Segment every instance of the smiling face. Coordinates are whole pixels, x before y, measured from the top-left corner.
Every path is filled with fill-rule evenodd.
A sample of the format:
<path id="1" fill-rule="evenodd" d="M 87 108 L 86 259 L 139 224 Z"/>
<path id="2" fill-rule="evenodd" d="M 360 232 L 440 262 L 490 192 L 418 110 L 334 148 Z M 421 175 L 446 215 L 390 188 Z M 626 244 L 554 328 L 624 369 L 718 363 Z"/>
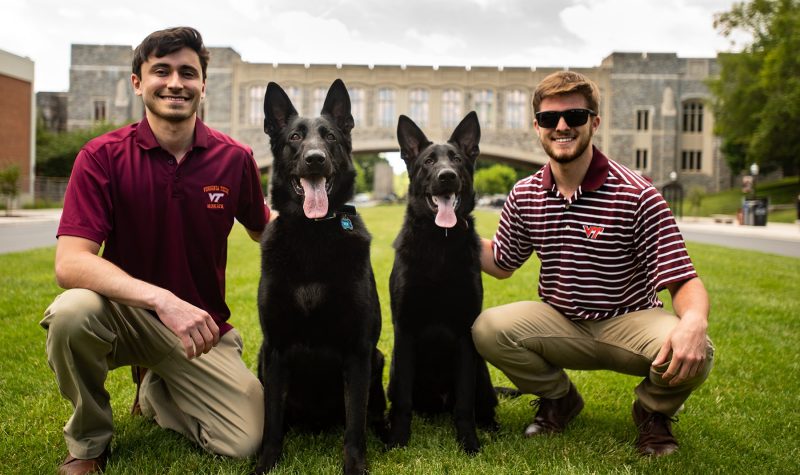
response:
<path id="1" fill-rule="evenodd" d="M 591 158 L 592 152 L 591 143 L 592 137 L 599 126 L 600 120 L 598 116 L 590 116 L 590 120 L 584 125 L 570 128 L 562 116 L 555 128 L 545 128 L 540 126 L 536 120 L 534 126 L 539 135 L 540 141 L 547 155 L 557 163 L 564 164 L 583 158 Z M 583 109 L 588 108 L 585 97 L 578 93 L 550 96 L 542 100 L 538 111 L 562 111 L 572 109 Z"/>
<path id="2" fill-rule="evenodd" d="M 170 122 L 181 122 L 193 119 L 205 92 L 205 80 L 203 76 L 199 56 L 194 50 L 186 47 L 162 57 L 151 56 L 141 65 L 141 78 L 133 73 L 132 81 L 136 94 L 142 97 L 147 111 L 148 119 L 160 119 Z"/>

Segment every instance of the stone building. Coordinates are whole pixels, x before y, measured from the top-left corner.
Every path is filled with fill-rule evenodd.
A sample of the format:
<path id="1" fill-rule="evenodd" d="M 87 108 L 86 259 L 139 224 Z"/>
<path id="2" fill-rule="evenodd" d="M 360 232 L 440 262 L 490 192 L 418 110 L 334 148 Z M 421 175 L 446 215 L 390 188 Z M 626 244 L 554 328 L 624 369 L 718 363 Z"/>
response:
<path id="1" fill-rule="evenodd" d="M 318 114 L 329 86 L 335 78 L 343 79 L 350 93 L 356 126 L 353 132 L 354 152 L 398 151 L 395 134 L 398 115 L 406 114 L 421 126 L 432 140 L 445 139 L 470 109 L 478 112 L 482 130 L 481 157 L 506 162 L 535 170 L 547 160 L 532 129 L 531 94 L 536 84 L 546 75 L 561 68 L 440 67 L 389 65 L 271 64 L 246 62 L 231 48 L 212 48 L 207 81 L 207 96 L 199 114 L 206 123 L 251 146 L 261 169 L 268 170 L 271 165 L 267 136 L 263 133 L 263 98 L 268 81 L 280 83 L 302 114 Z M 675 53 L 612 53 L 595 68 L 574 68 L 597 82 L 601 90 L 601 126 L 594 142 L 611 157 L 651 178 L 657 184 L 666 183 L 673 171 L 684 185 L 699 185 L 712 192 L 731 187 L 731 174 L 719 150 L 719 140 L 712 134 L 714 121 L 705 80 L 717 74 L 717 64 L 714 58 L 679 58 Z M 131 46 L 73 45 L 68 98 L 68 128 L 85 127 L 100 119 L 122 124 L 141 119 L 144 108 L 130 87 Z"/>
<path id="2" fill-rule="evenodd" d="M 34 64 L 32 60 L 0 50 L 0 145 L 0 169 L 16 165 L 20 172 L 20 191 L 19 198 L 20 202 L 29 202 L 32 198 L 34 187 L 35 143 L 35 102 L 33 90 L 34 72 Z"/>

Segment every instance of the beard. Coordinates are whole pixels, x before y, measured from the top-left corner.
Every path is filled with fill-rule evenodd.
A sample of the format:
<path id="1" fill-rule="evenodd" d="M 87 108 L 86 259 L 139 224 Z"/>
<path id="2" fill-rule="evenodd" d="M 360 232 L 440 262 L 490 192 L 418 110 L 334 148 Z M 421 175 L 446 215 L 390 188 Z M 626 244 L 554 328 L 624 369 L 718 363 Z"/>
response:
<path id="1" fill-rule="evenodd" d="M 551 139 L 540 141 L 545 152 L 550 158 L 560 164 L 567 164 L 577 159 L 583 155 L 590 144 L 593 133 L 592 129 L 589 128 L 587 133 L 585 134 L 578 132 L 573 150 L 561 150 L 557 151 L 551 144 L 555 141 Z M 556 138 L 562 137 L 566 137 L 569 135 L 557 135 Z"/>

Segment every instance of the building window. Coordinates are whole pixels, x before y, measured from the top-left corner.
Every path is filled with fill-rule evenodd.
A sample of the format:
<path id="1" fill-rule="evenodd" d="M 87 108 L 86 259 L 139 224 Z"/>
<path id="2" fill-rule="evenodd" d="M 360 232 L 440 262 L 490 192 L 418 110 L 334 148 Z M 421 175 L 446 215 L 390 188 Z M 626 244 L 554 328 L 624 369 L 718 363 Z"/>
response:
<path id="1" fill-rule="evenodd" d="M 311 116 L 315 116 L 319 115 L 324 105 L 324 103 L 327 93 L 327 89 L 319 87 L 314 89 L 313 93 L 312 108 L 308 115 Z"/>
<path id="2" fill-rule="evenodd" d="M 649 124 L 649 110 L 642 109 L 636 111 L 637 116 L 636 117 L 636 131 L 648 131 L 650 127 Z"/>
<path id="3" fill-rule="evenodd" d="M 644 170 L 642 171 L 648 170 L 648 149 L 636 149 L 635 165 L 635 169 L 638 170 Z"/>
<path id="4" fill-rule="evenodd" d="M 302 89 L 295 86 L 285 88 L 285 92 L 290 99 L 294 107 L 298 112 L 300 114 L 302 114 L 303 104 L 303 98 Z M 311 115 L 316 115 L 320 112 L 318 110 Z"/>
<path id="5" fill-rule="evenodd" d="M 428 95 L 428 91 L 424 89 L 411 89 L 409 92 L 409 115 L 420 127 L 424 127 L 428 125 L 429 106 Z"/>
<path id="6" fill-rule="evenodd" d="M 494 123 L 493 119 L 494 101 L 494 93 L 492 90 L 487 89 L 473 92 L 473 107 L 480 119 L 481 123 L 487 127 L 492 127 Z"/>
<path id="7" fill-rule="evenodd" d="M 393 89 L 385 88 L 379 88 L 378 93 L 377 110 L 378 126 L 384 128 L 390 128 L 394 126 L 395 122 L 395 92 Z"/>
<path id="8" fill-rule="evenodd" d="M 108 120 L 107 113 L 107 104 L 105 100 L 94 100 L 93 105 L 93 120 L 96 122 L 104 122 Z"/>
<path id="9" fill-rule="evenodd" d="M 698 150 L 683 150 L 682 153 L 681 168 L 685 171 L 700 171 L 702 168 L 702 152 Z"/>
<path id="10" fill-rule="evenodd" d="M 353 116 L 355 126 L 366 126 L 366 105 L 365 92 L 363 88 L 354 88 L 349 91 L 351 102 L 351 113 Z"/>
<path id="11" fill-rule="evenodd" d="M 696 101 L 692 101 L 683 103 L 682 128 L 683 132 L 690 132 L 699 133 L 703 131 L 702 125 L 703 121 L 703 104 Z"/>
<path id="12" fill-rule="evenodd" d="M 445 89 L 442 94 L 442 126 L 449 129 L 457 126 L 462 117 L 462 113 L 463 99 L 461 91 L 453 89 Z"/>
<path id="13" fill-rule="evenodd" d="M 249 86 L 247 94 L 247 102 L 245 123 L 249 125 L 258 125 L 263 124 L 264 118 L 264 98 L 266 90 L 266 86 L 262 86 Z"/>
<path id="14" fill-rule="evenodd" d="M 519 90 L 508 91 L 506 95 L 505 126 L 510 129 L 522 129 L 527 128 L 526 118 L 527 100 L 526 92 Z"/>

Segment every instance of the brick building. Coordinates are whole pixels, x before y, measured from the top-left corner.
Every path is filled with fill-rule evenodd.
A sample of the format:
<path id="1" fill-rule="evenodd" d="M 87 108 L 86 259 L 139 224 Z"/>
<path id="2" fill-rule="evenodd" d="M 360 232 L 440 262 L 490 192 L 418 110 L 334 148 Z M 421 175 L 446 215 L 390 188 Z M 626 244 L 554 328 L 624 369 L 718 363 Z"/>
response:
<path id="1" fill-rule="evenodd" d="M 0 145 L 0 169 L 15 165 L 20 168 L 20 202 L 27 202 L 32 199 L 34 183 L 35 147 L 35 102 L 33 90 L 34 72 L 34 63 L 29 59 L 0 50 Z"/>

